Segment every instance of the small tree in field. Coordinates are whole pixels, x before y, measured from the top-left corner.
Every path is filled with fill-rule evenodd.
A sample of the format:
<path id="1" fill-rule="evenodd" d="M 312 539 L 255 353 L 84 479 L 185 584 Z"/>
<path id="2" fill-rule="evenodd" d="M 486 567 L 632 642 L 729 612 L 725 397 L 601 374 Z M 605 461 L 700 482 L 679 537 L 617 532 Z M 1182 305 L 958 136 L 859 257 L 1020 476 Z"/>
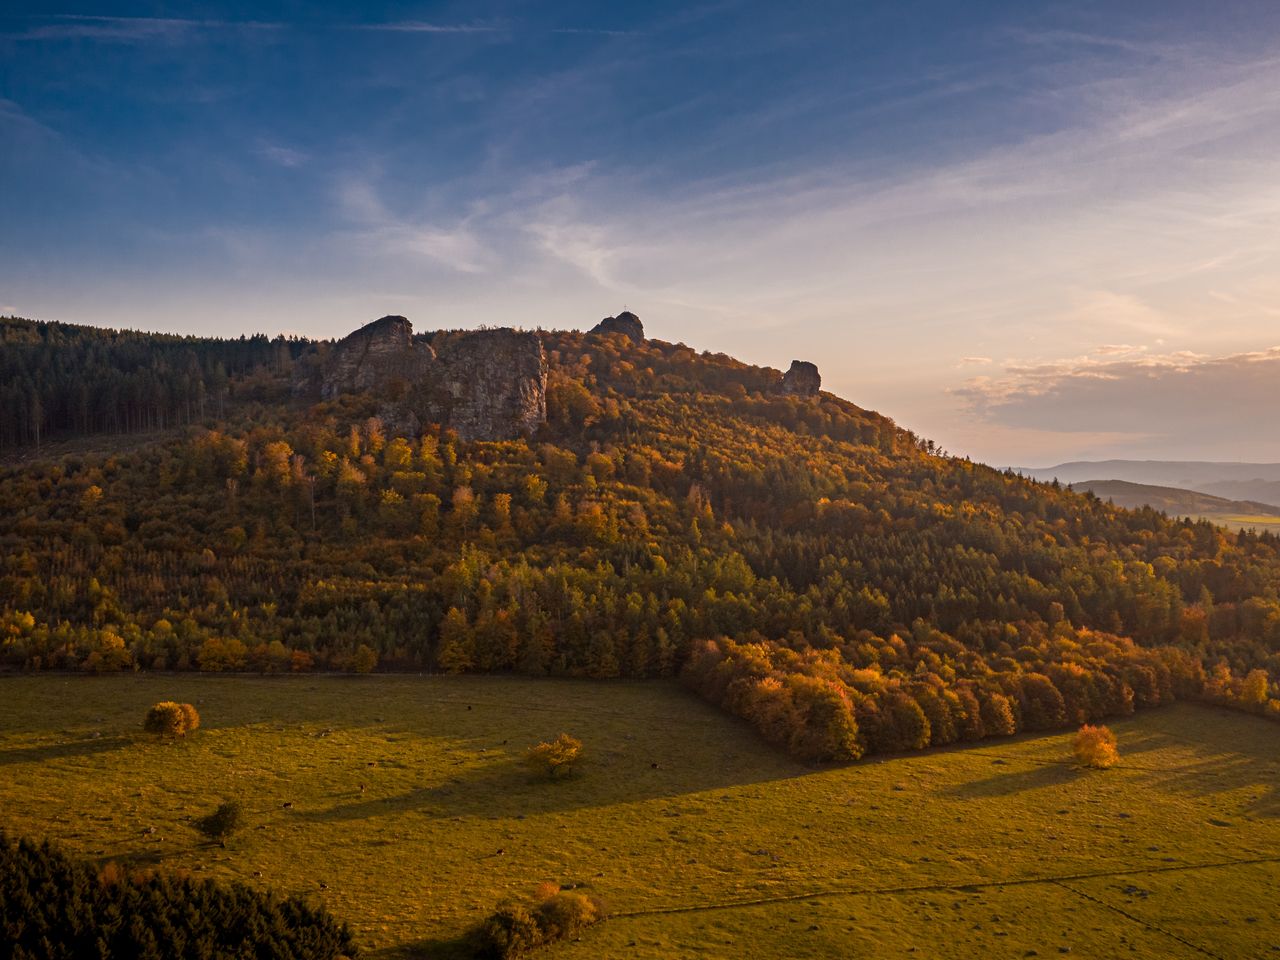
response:
<path id="1" fill-rule="evenodd" d="M 536 773 L 545 774 L 553 780 L 570 772 L 573 766 L 580 758 L 583 745 L 580 741 L 566 733 L 561 733 L 555 740 L 541 743 L 530 749 L 526 755 L 526 762 Z"/>
<path id="2" fill-rule="evenodd" d="M 195 822 L 196 828 L 212 840 L 216 840 L 225 847 L 225 840 L 243 824 L 243 813 L 241 805 L 238 801 L 230 800 L 222 803 L 210 814 Z"/>
<path id="3" fill-rule="evenodd" d="M 157 703 L 150 708 L 144 721 L 144 729 L 161 737 L 179 737 L 198 728 L 200 721 L 197 711 L 192 704 L 166 701 Z"/>
<path id="4" fill-rule="evenodd" d="M 199 728 L 200 724 L 200 718 L 196 709 L 191 703 L 181 703 L 179 706 L 182 712 L 185 722 L 185 727 L 183 734 L 192 732 Z"/>
<path id="5" fill-rule="evenodd" d="M 1115 765 L 1119 759 L 1116 737 L 1107 726 L 1096 726 L 1085 724 L 1079 731 L 1074 742 L 1074 753 L 1078 761 L 1083 765 L 1098 769 L 1104 769 Z"/>

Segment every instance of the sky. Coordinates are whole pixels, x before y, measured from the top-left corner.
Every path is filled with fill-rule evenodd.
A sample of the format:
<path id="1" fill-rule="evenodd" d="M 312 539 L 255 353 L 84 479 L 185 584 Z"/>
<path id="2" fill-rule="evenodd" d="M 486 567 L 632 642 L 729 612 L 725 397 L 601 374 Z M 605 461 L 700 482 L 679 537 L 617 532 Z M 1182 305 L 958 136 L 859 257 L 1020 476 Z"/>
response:
<path id="1" fill-rule="evenodd" d="M 1231 0 L 829 2 L 470 2 L 464 3 L 6 4 L 0 15 L 0 314 L 206 335 L 283 332 L 335 338 L 387 312 L 408 315 L 418 329 L 502 325 L 583 329 L 625 308 L 640 315 L 649 335 L 784 370 L 794 358 L 818 363 L 825 388 L 965 455 L 1004 467 L 1112 457 L 1280 461 L 1280 434 L 1268 429 L 1280 394 L 1280 3 Z"/>

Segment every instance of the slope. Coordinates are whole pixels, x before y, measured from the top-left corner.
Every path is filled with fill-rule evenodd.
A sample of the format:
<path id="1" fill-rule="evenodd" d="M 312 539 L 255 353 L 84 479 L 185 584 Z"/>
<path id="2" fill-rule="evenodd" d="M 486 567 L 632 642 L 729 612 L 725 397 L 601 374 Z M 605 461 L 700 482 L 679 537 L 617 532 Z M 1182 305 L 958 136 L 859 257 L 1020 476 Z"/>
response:
<path id="1" fill-rule="evenodd" d="M 131 451 L 75 454 L 0 467 L 0 661 L 14 668 L 306 671 L 392 669 L 627 677 L 682 675 L 706 698 L 751 721 L 764 736 L 802 757 L 824 760 L 1069 725 L 1187 696 L 1280 713 L 1266 671 L 1280 668 L 1280 556 L 1275 538 L 1114 508 L 1095 499 L 929 451 L 934 447 L 880 415 L 732 358 L 623 334 L 543 333 L 546 420 L 533 435 L 499 441 L 463 440 L 450 429 L 400 416 L 413 391 L 396 378 L 322 401 L 297 394 L 297 372 L 325 365 L 330 345 L 278 342 L 227 383 L 221 413 L 179 403 L 180 432 Z M 47 344 L 4 362 L 44 384 L 42 362 L 65 368 L 69 361 Z M 99 382 L 85 385 L 111 393 L 110 351 Z M 189 393 L 199 396 L 198 363 L 190 364 Z M 156 423 L 145 402 L 136 422 Z"/>

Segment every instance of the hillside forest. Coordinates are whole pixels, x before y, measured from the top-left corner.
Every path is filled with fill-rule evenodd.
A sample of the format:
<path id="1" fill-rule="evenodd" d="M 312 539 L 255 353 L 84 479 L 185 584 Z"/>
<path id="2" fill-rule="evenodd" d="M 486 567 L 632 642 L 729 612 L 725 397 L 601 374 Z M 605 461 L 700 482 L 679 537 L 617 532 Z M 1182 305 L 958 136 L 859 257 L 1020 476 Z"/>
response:
<path id="1" fill-rule="evenodd" d="M 376 392 L 319 403 L 298 398 L 291 384 L 322 361 L 329 344 L 262 337 L 220 340 L 131 333 L 6 318 L 0 328 L 0 662 L 9 670 L 392 671 L 506 672 L 611 678 L 677 677 L 793 754 L 817 762 L 1075 725 L 1178 699 L 1208 700 L 1280 719 L 1280 540 L 1114 505 L 949 455 L 883 416 L 833 396 L 782 396 L 777 371 L 661 341 L 571 332 L 540 332 L 549 362 L 546 424 L 529 440 L 468 443 L 432 424 L 405 436 L 386 424 Z"/>

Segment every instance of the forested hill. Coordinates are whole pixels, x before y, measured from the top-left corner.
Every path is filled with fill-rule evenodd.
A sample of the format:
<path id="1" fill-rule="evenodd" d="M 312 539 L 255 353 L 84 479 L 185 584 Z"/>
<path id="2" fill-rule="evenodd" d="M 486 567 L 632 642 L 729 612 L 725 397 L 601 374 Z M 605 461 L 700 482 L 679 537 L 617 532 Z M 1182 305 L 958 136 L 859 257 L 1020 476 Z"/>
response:
<path id="1" fill-rule="evenodd" d="M 258 335 L 230 340 L 111 330 L 52 322 L 35 322 L 13 317 L 0 317 L 0 453 L 17 447 L 38 446 L 43 439 L 70 434 L 129 434 L 198 423 L 209 417 L 224 417 L 231 384 L 235 381 L 247 394 L 256 380 L 286 374 L 298 357 L 314 348 L 308 341 Z"/>
<path id="2" fill-rule="evenodd" d="M 40 434 L 170 428 L 151 443 L 0 466 L 0 660 L 16 669 L 372 670 L 512 671 L 610 677 L 681 675 L 696 689 L 796 754 L 820 760 L 1074 724 L 1178 697 L 1205 698 L 1280 716 L 1280 561 L 1275 538 L 1119 509 L 1091 497 L 944 455 L 882 416 L 825 393 L 789 389 L 779 372 L 610 327 L 599 333 L 542 332 L 546 421 L 530 437 L 464 442 L 452 430 L 391 415 L 410 386 L 397 381 L 323 401 L 298 386 L 336 350 L 332 345 L 259 338 L 225 341 L 120 334 L 7 320 L 0 357 L 6 390 L 38 397 L 39 408 L 4 406 L 5 437 L 27 444 Z M 136 413 L 105 422 L 97 414 L 111 404 Z M 150 382 L 152 400 L 116 396 Z"/>

